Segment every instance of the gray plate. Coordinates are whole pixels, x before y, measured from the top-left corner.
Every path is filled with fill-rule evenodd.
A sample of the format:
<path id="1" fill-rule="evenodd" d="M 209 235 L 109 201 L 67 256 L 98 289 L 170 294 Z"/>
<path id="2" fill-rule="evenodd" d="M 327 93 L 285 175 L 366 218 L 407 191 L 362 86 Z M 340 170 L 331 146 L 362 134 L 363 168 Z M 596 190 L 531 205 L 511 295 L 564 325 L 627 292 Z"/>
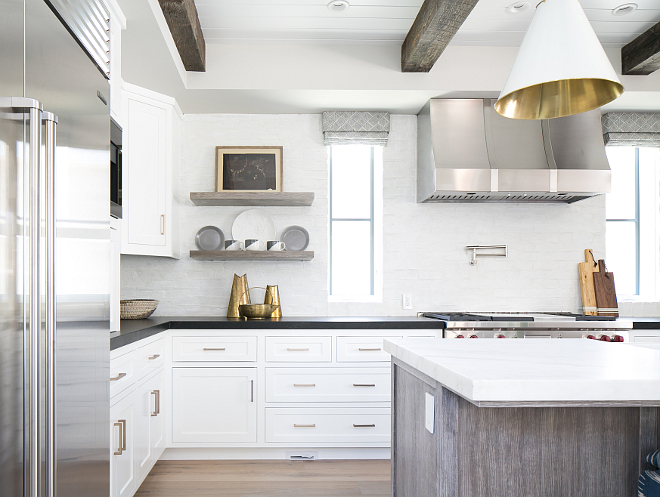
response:
<path id="1" fill-rule="evenodd" d="M 305 228 L 298 226 L 289 226 L 282 233 L 280 239 L 282 241 L 286 244 L 285 251 L 303 251 L 308 247 L 309 241 L 309 235 Z"/>
<path id="2" fill-rule="evenodd" d="M 223 248 L 224 240 L 224 234 L 220 229 L 214 226 L 207 226 L 200 229 L 197 233 L 195 239 L 195 243 L 199 250 L 220 250 Z"/>

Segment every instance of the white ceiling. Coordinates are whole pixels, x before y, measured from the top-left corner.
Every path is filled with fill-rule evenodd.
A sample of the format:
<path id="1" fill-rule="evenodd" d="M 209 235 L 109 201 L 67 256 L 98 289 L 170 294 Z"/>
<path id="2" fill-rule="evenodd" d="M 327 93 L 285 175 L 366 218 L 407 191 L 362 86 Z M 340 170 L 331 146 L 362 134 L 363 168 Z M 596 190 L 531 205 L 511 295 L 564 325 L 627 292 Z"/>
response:
<path id="1" fill-rule="evenodd" d="M 122 76 L 125 81 L 176 98 L 184 113 L 316 113 L 326 110 L 380 110 L 403 114 L 416 114 L 429 99 L 438 96 L 497 96 L 502 89 L 515 58 L 519 44 L 533 15 L 532 9 L 517 15 L 506 14 L 504 7 L 514 0 L 480 0 L 469 18 L 429 73 L 402 73 L 400 69 L 400 46 L 423 0 L 349 0 L 352 4 L 349 10 L 338 15 L 328 11 L 325 0 L 195 0 L 207 43 L 207 70 L 203 73 L 185 72 L 157 0 L 116 0 L 127 19 L 126 30 L 122 32 Z M 630 16 L 614 17 L 610 11 L 626 0 L 581 0 L 616 71 L 620 74 L 620 47 L 660 21 L 660 0 L 636 0 L 640 8 Z M 603 110 L 660 111 L 660 70 L 649 76 L 619 76 L 627 91 Z"/>
<path id="2" fill-rule="evenodd" d="M 276 41 L 351 44 L 382 44 L 401 45 L 424 0 L 349 0 L 350 8 L 343 12 L 330 12 L 326 0 L 195 0 L 206 43 L 222 43 L 242 41 Z M 534 13 L 534 6 L 539 0 L 529 0 L 533 7 L 517 14 L 508 14 L 505 8 L 515 0 L 480 0 L 453 40 L 452 45 L 519 46 Z M 635 12 L 624 16 L 613 16 L 611 10 L 628 0 L 581 0 L 581 5 L 604 46 L 623 46 L 660 21 L 660 0 L 635 0 L 639 7 Z"/>

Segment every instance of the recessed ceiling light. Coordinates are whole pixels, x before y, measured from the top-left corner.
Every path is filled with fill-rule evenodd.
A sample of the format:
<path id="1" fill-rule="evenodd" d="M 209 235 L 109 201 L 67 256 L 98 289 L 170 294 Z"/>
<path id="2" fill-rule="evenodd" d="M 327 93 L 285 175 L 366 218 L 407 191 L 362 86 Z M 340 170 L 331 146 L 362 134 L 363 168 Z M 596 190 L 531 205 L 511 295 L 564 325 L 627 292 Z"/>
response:
<path id="1" fill-rule="evenodd" d="M 623 16 L 631 13 L 638 9 L 638 5 L 634 3 L 626 3 L 628 4 L 623 4 L 617 7 L 612 10 L 612 14 L 615 16 Z"/>
<path id="2" fill-rule="evenodd" d="M 334 0 L 327 4 L 328 9 L 332 12 L 342 12 L 348 9 L 350 5 L 348 1 L 344 0 Z"/>
<path id="3" fill-rule="evenodd" d="M 529 2 L 520 1 L 512 4 L 506 7 L 506 11 L 511 14 L 517 14 L 523 12 L 527 10 L 532 6 Z"/>

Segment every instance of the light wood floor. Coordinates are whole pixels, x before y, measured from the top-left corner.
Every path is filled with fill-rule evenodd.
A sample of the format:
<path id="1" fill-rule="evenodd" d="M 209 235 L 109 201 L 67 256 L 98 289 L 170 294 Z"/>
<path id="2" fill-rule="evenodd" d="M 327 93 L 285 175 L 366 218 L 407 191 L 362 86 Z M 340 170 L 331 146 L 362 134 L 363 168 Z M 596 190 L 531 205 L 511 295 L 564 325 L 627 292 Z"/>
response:
<path id="1" fill-rule="evenodd" d="M 390 460 L 319 460 L 313 461 L 158 461 L 138 491 L 136 497 L 273 497 L 357 497 L 364 496 L 381 497 L 390 496 Z"/>

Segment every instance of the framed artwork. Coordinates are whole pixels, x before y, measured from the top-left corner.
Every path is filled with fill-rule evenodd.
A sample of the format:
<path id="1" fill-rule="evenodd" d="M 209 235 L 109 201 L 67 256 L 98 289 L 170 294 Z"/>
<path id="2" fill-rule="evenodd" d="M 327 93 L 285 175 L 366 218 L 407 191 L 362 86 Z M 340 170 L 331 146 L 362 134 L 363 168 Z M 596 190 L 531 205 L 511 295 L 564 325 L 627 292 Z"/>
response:
<path id="1" fill-rule="evenodd" d="M 283 147 L 232 147 L 216 146 L 216 192 L 231 191 L 240 192 L 269 191 L 282 192 L 282 157 Z"/>

